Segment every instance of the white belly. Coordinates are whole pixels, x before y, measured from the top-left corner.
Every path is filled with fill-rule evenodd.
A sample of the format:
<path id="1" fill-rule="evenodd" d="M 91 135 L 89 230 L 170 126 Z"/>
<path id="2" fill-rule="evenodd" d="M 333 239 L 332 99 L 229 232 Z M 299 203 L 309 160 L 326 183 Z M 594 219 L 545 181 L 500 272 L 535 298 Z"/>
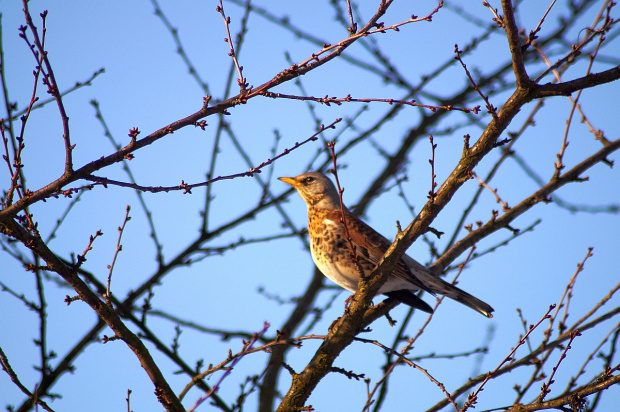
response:
<path id="1" fill-rule="evenodd" d="M 315 252 L 315 251 L 311 243 L 311 254 L 314 262 L 321 272 L 332 281 L 342 287 L 352 292 L 356 292 L 358 289 L 359 275 L 350 276 L 353 275 L 348 271 L 341 271 L 339 263 L 332 263 L 318 257 Z"/>

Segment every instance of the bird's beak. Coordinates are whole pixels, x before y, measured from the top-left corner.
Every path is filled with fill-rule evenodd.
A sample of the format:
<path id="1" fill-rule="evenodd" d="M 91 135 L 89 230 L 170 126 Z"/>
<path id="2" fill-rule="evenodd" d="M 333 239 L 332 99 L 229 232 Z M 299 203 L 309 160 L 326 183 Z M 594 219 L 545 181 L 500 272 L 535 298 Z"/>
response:
<path id="1" fill-rule="evenodd" d="M 288 177 L 278 177 L 279 180 L 291 185 L 294 187 L 296 187 L 298 183 L 294 178 Z"/>

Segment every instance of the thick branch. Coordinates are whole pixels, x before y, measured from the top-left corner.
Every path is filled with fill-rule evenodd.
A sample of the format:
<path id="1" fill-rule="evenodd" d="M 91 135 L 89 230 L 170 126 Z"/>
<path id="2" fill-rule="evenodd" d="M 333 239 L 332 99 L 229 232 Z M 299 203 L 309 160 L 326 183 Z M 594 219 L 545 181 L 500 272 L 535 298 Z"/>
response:
<path id="1" fill-rule="evenodd" d="M 604 84 L 620 79 L 620 65 L 611 69 L 598 73 L 589 74 L 583 77 L 573 80 L 560 83 L 549 83 L 536 87 L 532 97 L 535 98 L 541 98 L 551 96 L 569 96 L 574 92 Z"/>
<path id="2" fill-rule="evenodd" d="M 524 59 L 524 51 L 521 46 L 519 33 L 514 14 L 514 9 L 511 0 L 502 0 L 501 2 L 504 15 L 503 22 L 503 26 L 505 30 L 512 58 L 512 66 L 518 88 L 525 88 L 530 87 L 533 83 L 530 79 L 525 68 Z"/>

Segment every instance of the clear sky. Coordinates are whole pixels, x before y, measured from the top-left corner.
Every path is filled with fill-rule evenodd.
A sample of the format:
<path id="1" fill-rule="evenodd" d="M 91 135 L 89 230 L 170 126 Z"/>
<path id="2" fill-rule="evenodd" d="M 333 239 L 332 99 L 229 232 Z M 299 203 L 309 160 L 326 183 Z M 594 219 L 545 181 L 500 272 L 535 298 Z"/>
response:
<path id="1" fill-rule="evenodd" d="M 205 93 L 222 100 L 230 67 L 224 24 L 214 1 L 161 1 L 161 8 L 178 33 L 186 54 L 209 90 L 198 85 L 150 1 L 50 2 L 31 0 L 30 9 L 39 28 L 41 11 L 48 9 L 46 45 L 61 91 L 105 68 L 90 84 L 64 97 L 70 121 L 76 167 L 114 152 L 90 101 L 96 99 L 109 130 L 119 144 L 127 144 L 129 128 L 138 127 L 142 137 L 201 108 Z M 618 260 L 620 220 L 617 214 L 570 211 L 555 204 L 539 205 L 512 223 L 522 231 L 540 219 L 534 230 L 470 263 L 458 285 L 494 306 L 495 316 L 491 321 L 454 302 L 444 302 L 409 356 L 468 352 L 484 344 L 488 331 L 493 328 L 492 351 L 478 363 L 477 356 L 420 361 L 451 392 L 474 374 L 494 369 L 516 344 L 524 330 L 516 310 L 520 308 L 528 323 L 536 323 L 560 296 L 590 247 L 594 249 L 575 285 L 568 324 L 582 317 L 620 281 Z M 286 214 L 298 230 L 306 226 L 306 206 L 294 193 L 279 213 L 274 207 L 204 243 L 203 248 L 218 248 L 237 241 L 283 235 L 278 239 L 244 245 L 220 255 L 194 254 L 194 264 L 177 268 L 154 290 L 153 307 L 197 324 L 230 331 L 258 331 L 269 321 L 267 336 L 273 337 L 294 306 L 267 297 L 290 299 L 304 293 L 315 268 L 302 240 L 283 224 Z M 102 282 L 106 279 L 127 205 L 132 207 L 112 281 L 113 292 L 122 299 L 157 270 L 156 253 L 147 219 L 134 190 L 111 186 L 86 192 L 70 211 L 49 247 L 64 259 L 84 251 L 90 236 L 102 229 L 84 266 Z M 358 116 L 352 127 L 343 122 L 323 137 L 338 140 L 338 150 L 391 110 L 386 103 L 372 103 L 360 114 L 362 102 L 328 106 L 297 101 L 258 98 L 229 110 L 228 120 L 236 140 L 223 133 L 214 175 L 241 173 L 250 168 L 237 147 L 242 145 L 253 166 L 273 157 L 274 144 L 278 153 L 317 132 L 314 116 L 323 124 Z M 133 411 L 157 410 L 152 383 L 124 343 L 90 344 L 74 363 L 75 373 L 62 377 L 51 391 L 63 395 L 49 404 L 56 410 L 124 410 L 127 389 L 131 389 Z M 470 15 L 489 25 L 492 13 L 478 2 L 461 1 L 442 9 L 434 18 L 374 37 L 386 57 L 411 84 L 453 58 L 455 42 L 461 47 L 486 30 L 463 16 Z M 206 130 L 188 127 L 139 151 L 129 165 L 137 183 L 147 186 L 167 186 L 204 181 L 212 156 L 218 118 L 210 116 Z M 239 56 L 247 82 L 256 87 L 322 48 L 253 12 Z M 424 112 L 407 106 L 366 140 L 338 158 L 345 202 L 352 207 L 386 164 L 382 151 L 392 154 Z M 198 236 L 206 190 L 200 187 L 185 195 L 178 191 L 145 195 L 167 263 Z M 61 175 L 64 162 L 62 126 L 54 103 L 32 112 L 25 134 L 24 162 L 28 185 L 33 191 Z M 0 344 L 23 383 L 31 389 L 38 378 L 37 315 L 7 291 L 0 293 Z M 340 58 L 301 78 L 306 95 L 367 98 L 403 98 L 402 89 Z M 515 149 L 537 175 L 550 179 L 572 104 L 564 97 L 549 99 Z M 0 2 L 5 73 L 11 100 L 24 109 L 32 94 L 34 59 L 17 28 L 24 23 L 21 2 Z M 72 291 L 56 285 L 53 273 L 46 281 L 48 348 L 62 357 L 98 321 L 89 307 L 78 302 L 67 307 L 63 298 Z M 334 43 L 348 36 L 327 2 L 256 1 L 251 2 L 326 42 Z M 208 229 L 213 230 L 236 218 L 258 203 L 263 191 L 255 178 L 242 178 L 213 184 Z M 556 194 L 568 204 L 594 207 L 620 204 L 620 173 L 600 163 L 587 172 L 589 182 L 569 184 Z M 408 367 L 399 367 L 392 378 L 385 410 L 425 410 L 443 397 L 441 391 L 422 374 Z M 452 111 L 440 125 L 456 127 L 453 133 L 436 132 L 435 174 L 440 185 L 460 159 L 464 134 L 477 138 L 490 117 L 482 112 L 478 126 L 462 113 Z M 612 141 L 619 137 L 620 85 L 616 82 L 582 93 L 580 100 L 590 122 Z M 307 401 L 318 410 L 362 410 L 367 384 L 330 373 Z M 275 197 L 289 189 L 275 177 L 296 175 L 327 161 L 321 139 L 297 149 L 260 174 Z M 215 365 L 242 348 L 241 339 L 224 340 L 185 327 L 179 339 L 181 354 L 193 367 L 198 358 Z M 396 234 L 396 220 L 408 225 L 413 216 L 391 181 L 391 189 L 372 202 L 363 218 L 390 239 Z M 419 212 L 430 188 L 430 145 L 425 138 L 408 153 L 407 180 L 402 186 L 408 201 Z M 554 390 L 561 391 L 586 358 L 618 323 L 617 317 L 575 341 L 558 374 Z M 344 351 L 335 366 L 367 375 L 372 385 L 380 379 L 384 354 L 378 347 L 356 342 Z M 512 207 L 539 186 L 511 159 L 491 184 Z M 498 30 L 465 59 L 473 74 L 490 72 L 510 58 L 505 38 Z M 37 301 L 34 277 L 4 250 L 0 255 L 0 282 L 28 300 Z M 514 384 L 524 382 L 532 371 L 523 369 L 488 384 L 475 410 L 507 406 L 515 399 Z M 447 235 L 432 242 L 442 251 L 478 184 L 471 180 L 432 224 Z M 565 160 L 568 169 L 600 148 L 577 113 L 571 125 Z M 220 387 L 219 396 L 233 403 L 245 376 L 262 371 L 269 354 L 259 353 L 244 357 Z M 328 308 L 307 333 L 321 335 L 342 312 L 348 292 L 330 287 L 320 294 L 315 305 Z M 455 64 L 426 88 L 421 102 L 431 104 L 468 84 L 462 68 Z M 43 236 L 50 234 L 72 200 L 60 197 L 34 206 L 31 210 Z M 388 25 L 431 12 L 436 3 L 400 1 L 381 19 Z M 177 394 L 190 380 L 151 344 L 147 344 Z M 549 2 L 521 1 L 519 23 L 528 32 L 536 26 Z M 306 365 L 321 342 L 310 340 L 288 354 L 287 362 L 298 372 Z M 0 405 L 20 405 L 24 397 L 4 372 L 0 373 Z M 498 206 L 491 192 L 485 192 L 467 222 L 487 221 Z M 593 71 L 609 69 L 620 54 L 616 28 Z M 153 316 L 148 323 L 168 346 L 173 343 L 176 323 Z M 365 337 L 391 345 L 396 330 L 380 318 Z M 576 43 L 603 4 L 596 2 L 579 18 L 569 36 Z M 245 12 L 238 2 L 224 2 L 234 38 Z M 541 34 L 553 32 L 567 7 L 563 0 L 551 10 Z M 428 244 L 420 240 L 407 252 L 424 264 L 431 261 Z M 479 253 L 511 237 L 509 230 L 497 232 L 477 245 Z M 620 391 L 617 386 L 605 392 L 600 411 L 617 404 Z M 368 51 L 356 44 L 348 55 L 379 66 Z M 109 179 L 129 180 L 120 164 L 99 173 Z M 479 165 L 475 172 L 485 177 L 499 156 L 499 150 Z M 585 59 L 565 74 L 565 81 L 583 76 L 588 65 Z M 531 103 L 507 129 L 516 133 L 534 108 Z M 412 337 L 427 318 L 418 312 L 406 330 Z M 290 82 L 272 91 L 300 95 L 300 89 Z M 492 103 L 499 108 L 511 92 L 495 92 Z M 600 369 L 600 359 L 588 367 L 583 383 Z M 192 390 L 183 402 L 188 408 L 202 393 Z M 0 167 L 3 191 L 9 188 L 7 167 Z M 391 315 L 400 321 L 408 311 L 401 305 Z M 599 312 L 620 306 L 616 295 Z M 290 377 L 284 372 L 279 389 L 287 391 Z M 368 19 L 377 1 L 359 10 Z M 256 393 L 250 395 L 246 410 L 256 409 Z M 533 347 L 542 339 L 542 328 L 533 334 Z M 531 64 L 532 74 L 541 73 L 543 63 Z M 561 56 L 553 49 L 547 51 L 552 61 Z M 40 84 L 38 94 L 41 99 L 49 97 Z M 207 402 L 197 410 L 213 410 Z"/>

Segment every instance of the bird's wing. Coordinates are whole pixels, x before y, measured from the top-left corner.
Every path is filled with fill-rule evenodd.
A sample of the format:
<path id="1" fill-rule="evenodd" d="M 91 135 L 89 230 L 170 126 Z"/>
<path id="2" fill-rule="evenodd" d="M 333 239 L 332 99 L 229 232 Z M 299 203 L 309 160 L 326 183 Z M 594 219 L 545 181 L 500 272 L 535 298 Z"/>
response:
<path id="1" fill-rule="evenodd" d="M 475 297 L 445 281 L 434 274 L 427 268 L 412 258 L 405 254 L 400 260 L 392 274 L 412 285 L 411 289 L 421 289 L 433 295 L 440 294 L 445 295 L 491 318 L 493 310 L 491 306 Z M 391 242 L 355 216 L 346 211 L 345 215 L 351 239 L 355 246 L 358 256 L 362 261 L 362 266 L 373 268 L 377 265 L 391 244 Z M 397 291 L 389 291 L 386 295 L 409 305 L 428 312 L 430 307 L 426 308 L 420 304 L 407 299 Z M 341 214 L 339 210 L 329 212 L 329 219 L 335 222 L 340 222 Z M 346 242 L 346 235 L 343 227 L 341 234 Z"/>
<path id="2" fill-rule="evenodd" d="M 377 265 L 391 244 L 389 240 L 377 232 L 368 225 L 346 210 L 345 216 L 350 235 L 358 255 L 362 259 L 367 260 L 373 267 Z M 417 269 L 421 272 L 426 272 L 430 273 L 426 267 L 416 262 L 415 267 L 410 268 L 402 257 L 393 272 L 392 275 L 412 284 L 412 288 L 420 289 L 428 292 L 434 294 L 413 272 L 412 269 Z M 340 221 L 341 212 L 337 210 L 329 213 L 334 215 L 330 218 L 334 221 Z"/>

